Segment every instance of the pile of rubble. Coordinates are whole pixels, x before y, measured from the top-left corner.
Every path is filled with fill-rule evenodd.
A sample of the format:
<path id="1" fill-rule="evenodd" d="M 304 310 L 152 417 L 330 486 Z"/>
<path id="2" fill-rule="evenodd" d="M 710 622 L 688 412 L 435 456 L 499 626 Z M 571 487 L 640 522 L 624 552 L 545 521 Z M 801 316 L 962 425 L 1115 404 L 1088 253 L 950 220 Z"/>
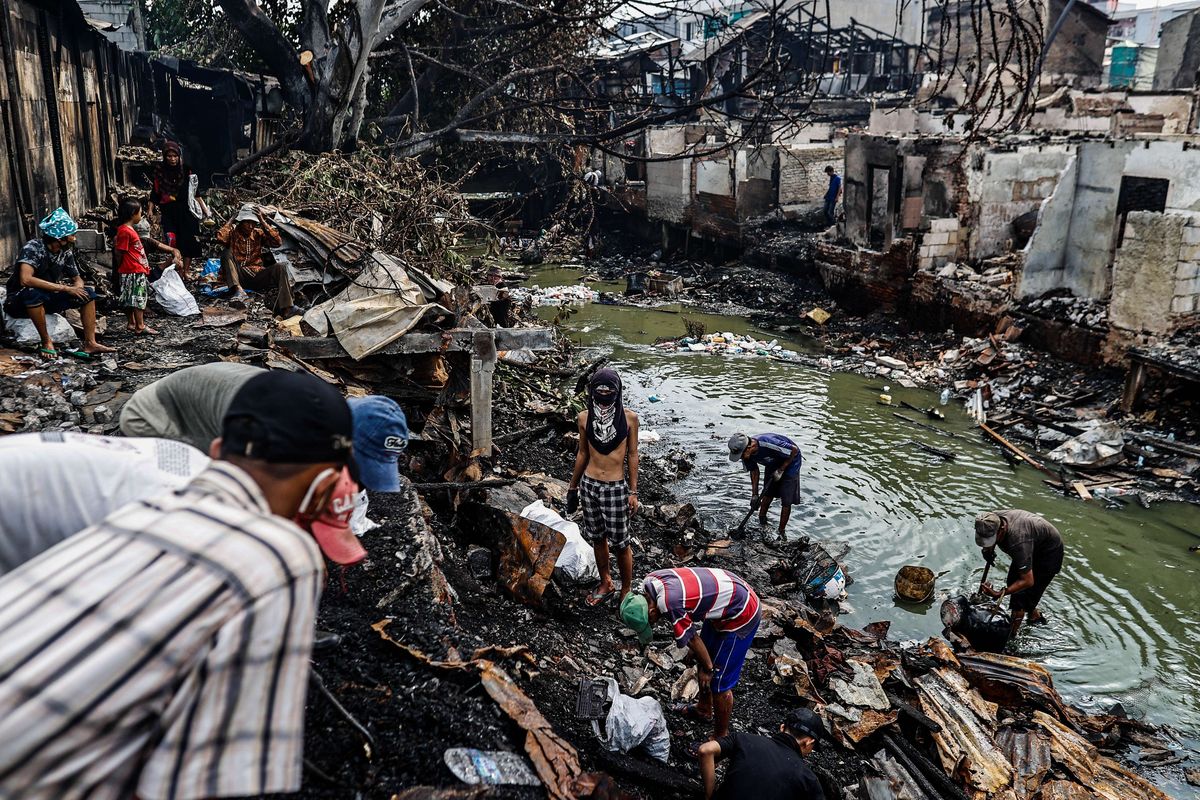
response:
<path id="1" fill-rule="evenodd" d="M 755 356 L 787 361 L 798 361 L 799 353 L 781 346 L 777 340 L 763 341 L 748 335 L 739 335 L 729 332 L 713 334 L 705 334 L 699 337 L 686 336 L 676 340 L 669 340 L 656 344 L 656 349 L 680 352 L 692 352 L 736 356 Z"/>
<path id="2" fill-rule="evenodd" d="M 1019 307 L 1024 311 L 1045 318 L 1057 320 L 1068 320 L 1074 324 L 1094 330 L 1105 330 L 1108 326 L 1108 304 L 1102 301 L 1075 297 L 1068 294 L 1052 295 L 1023 302 Z"/>

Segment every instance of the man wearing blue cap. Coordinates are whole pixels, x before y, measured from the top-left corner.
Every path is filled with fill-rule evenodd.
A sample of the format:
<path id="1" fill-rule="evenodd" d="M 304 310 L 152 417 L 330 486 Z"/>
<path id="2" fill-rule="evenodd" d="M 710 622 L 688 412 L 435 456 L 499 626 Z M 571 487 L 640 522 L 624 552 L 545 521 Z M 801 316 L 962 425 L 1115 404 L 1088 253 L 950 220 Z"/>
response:
<path id="1" fill-rule="evenodd" d="M 83 327 L 82 349 L 69 354 L 87 361 L 97 354 L 115 352 L 114 348 L 99 344 L 96 339 L 95 290 L 85 286 L 75 260 L 74 247 L 78 225 L 63 208 L 59 208 L 38 223 L 42 238 L 29 240 L 22 248 L 7 284 L 7 298 L 4 305 L 5 313 L 13 317 L 30 319 L 41 340 L 39 355 L 45 360 L 54 360 L 59 356 L 49 332 L 45 315 L 60 313 L 72 308 L 79 309 Z"/>
<path id="2" fill-rule="evenodd" d="M 357 463 L 360 483 L 368 490 L 379 492 L 397 492 L 400 488 L 398 461 L 407 446 L 409 435 L 405 414 L 399 405 L 389 397 L 370 395 L 365 397 L 349 399 L 349 404 L 353 419 L 355 459 Z"/>

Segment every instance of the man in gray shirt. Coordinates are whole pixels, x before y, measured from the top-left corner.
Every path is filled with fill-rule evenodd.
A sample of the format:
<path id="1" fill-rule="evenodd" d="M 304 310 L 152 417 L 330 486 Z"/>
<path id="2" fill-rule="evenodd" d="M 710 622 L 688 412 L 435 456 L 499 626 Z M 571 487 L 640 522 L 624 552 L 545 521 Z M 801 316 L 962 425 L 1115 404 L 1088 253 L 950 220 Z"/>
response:
<path id="1" fill-rule="evenodd" d="M 996 546 L 1010 556 L 1011 562 L 1005 588 L 998 590 L 986 582 L 982 588 L 983 592 L 998 599 L 1011 595 L 1012 631 L 1014 636 L 1026 614 L 1030 625 L 1042 623 L 1046 620 L 1037 607 L 1049 584 L 1061 570 L 1063 561 L 1063 543 L 1059 531 L 1041 516 L 1023 510 L 1011 509 L 980 514 L 975 521 L 975 533 L 976 541 L 989 565 L 994 559 Z"/>
<path id="2" fill-rule="evenodd" d="M 137 391 L 123 407 L 120 417 L 120 429 L 126 436 L 167 438 L 185 442 L 207 454 L 213 440 L 219 436 L 221 423 L 234 395 L 250 379 L 265 372 L 262 368 L 239 363 L 215 362 L 179 370 Z"/>

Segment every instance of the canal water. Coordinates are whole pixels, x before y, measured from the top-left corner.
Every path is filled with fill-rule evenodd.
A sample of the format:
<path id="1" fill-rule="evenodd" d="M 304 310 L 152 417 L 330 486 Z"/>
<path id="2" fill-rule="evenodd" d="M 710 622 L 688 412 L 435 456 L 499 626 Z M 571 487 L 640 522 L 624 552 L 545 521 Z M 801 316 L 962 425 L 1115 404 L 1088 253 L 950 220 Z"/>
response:
<path id="1" fill-rule="evenodd" d="M 788 533 L 852 546 L 845 560 L 855 582 L 848 592 L 852 611 L 841 620 L 853 626 L 889 619 L 893 638 L 921 639 L 940 633 L 940 599 L 977 588 L 984 564 L 973 540 L 973 517 L 979 511 L 1021 507 L 1043 515 L 1062 531 L 1066 547 L 1066 564 L 1041 605 L 1052 624 L 1024 631 L 1017 640 L 1020 653 L 1046 664 L 1066 699 L 1097 712 L 1119 701 L 1131 715 L 1177 728 L 1187 749 L 1200 748 L 1200 556 L 1187 548 L 1200 542 L 1200 512 L 1186 504 L 1158 504 L 1146 511 L 1133 502 L 1116 511 L 1100 503 L 1069 499 L 1042 483 L 1043 474 L 1023 465 L 1012 467 L 972 426 L 959 403 L 945 406 L 947 421 L 936 425 L 960 435 L 954 439 L 904 423 L 876 400 L 887 379 L 826 372 L 763 358 L 666 351 L 652 347 L 656 338 L 683 336 L 683 316 L 704 322 L 710 332 L 753 333 L 763 339 L 779 338 L 738 317 L 593 304 L 571 317 L 565 327 L 579 344 L 608 349 L 627 386 L 627 405 L 642 417 L 642 430 L 659 432 L 660 442 L 643 444 L 644 456 L 680 447 L 695 455 L 695 470 L 674 486 L 679 499 L 695 504 L 710 531 L 733 527 L 745 513 L 749 499 L 749 479 L 727 460 L 726 440 L 733 432 L 781 432 L 797 442 L 803 454 L 801 505 L 794 507 Z M 923 564 L 939 574 L 934 602 L 921 608 L 895 602 L 893 577 L 904 564 Z M 529 282 L 551 287 L 579 280 L 579 271 L 546 267 Z M 938 393 L 891 386 L 892 397 L 922 407 L 938 404 Z M 913 440 L 956 452 L 957 459 L 948 463 L 909 444 Z M 1176 797 L 1193 797 L 1195 789 L 1169 779 L 1162 786 Z M 992 582 L 1002 583 L 1009 559 L 1000 553 Z M 780 343 L 798 350 L 812 349 L 811 341 L 780 339 Z M 764 535 L 774 535 L 778 519 L 774 511 Z"/>

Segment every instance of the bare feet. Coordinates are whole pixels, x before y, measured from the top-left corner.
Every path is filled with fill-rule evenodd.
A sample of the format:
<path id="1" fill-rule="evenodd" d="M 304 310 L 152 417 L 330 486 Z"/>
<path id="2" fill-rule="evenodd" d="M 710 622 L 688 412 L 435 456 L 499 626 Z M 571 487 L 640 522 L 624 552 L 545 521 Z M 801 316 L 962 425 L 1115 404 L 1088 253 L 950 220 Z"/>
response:
<path id="1" fill-rule="evenodd" d="M 82 351 L 91 354 L 114 353 L 118 351 L 114 348 L 103 345 L 96 342 L 89 343 L 84 343 L 82 347 Z"/>
<path id="2" fill-rule="evenodd" d="M 597 586 L 585 599 L 585 603 L 590 607 L 595 607 L 605 602 L 613 597 L 616 593 L 616 588 L 610 581 L 606 586 L 602 584 Z"/>
<path id="3" fill-rule="evenodd" d="M 147 325 L 144 325 L 136 331 L 140 335 L 158 335 L 159 331 Z"/>

